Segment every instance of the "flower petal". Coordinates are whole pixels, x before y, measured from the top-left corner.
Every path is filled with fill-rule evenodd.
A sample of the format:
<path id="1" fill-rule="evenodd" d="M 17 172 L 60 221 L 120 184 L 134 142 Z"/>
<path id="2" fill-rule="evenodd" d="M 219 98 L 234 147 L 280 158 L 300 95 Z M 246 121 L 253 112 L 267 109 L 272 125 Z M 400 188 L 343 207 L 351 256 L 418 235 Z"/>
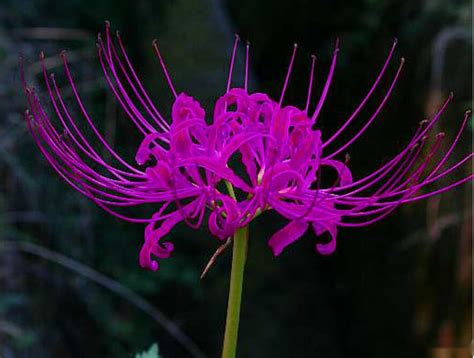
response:
<path id="1" fill-rule="evenodd" d="M 321 165 L 333 167 L 337 172 L 339 176 L 339 181 L 338 186 L 342 186 L 347 185 L 352 183 L 353 181 L 352 175 L 348 167 L 343 163 L 336 160 L 324 159 L 321 161 Z"/>
<path id="2" fill-rule="evenodd" d="M 291 221 L 290 223 L 281 229 L 272 236 L 268 243 L 272 250 L 274 255 L 276 256 L 280 255 L 284 248 L 294 242 L 302 236 L 306 231 L 308 227 L 308 223 L 303 221 Z"/>
<path id="3" fill-rule="evenodd" d="M 152 259 L 152 254 L 158 258 L 162 259 L 169 258 L 174 248 L 173 244 L 169 242 L 160 245 L 160 239 L 167 234 L 168 234 L 171 229 L 182 220 L 181 212 L 176 212 L 176 213 L 163 221 L 158 229 L 154 229 L 155 222 L 148 224 L 145 230 L 145 242 L 140 250 L 139 261 L 141 267 L 154 271 L 158 270 L 159 266 L 157 261 Z"/>
<path id="4" fill-rule="evenodd" d="M 328 231 L 332 239 L 327 243 L 316 243 L 316 249 L 320 254 L 325 255 L 329 255 L 334 252 L 336 248 L 337 226 L 335 222 L 331 222 L 327 221 L 328 222 L 315 222 L 312 224 L 314 231 L 318 236 L 322 234 L 327 231 Z"/>

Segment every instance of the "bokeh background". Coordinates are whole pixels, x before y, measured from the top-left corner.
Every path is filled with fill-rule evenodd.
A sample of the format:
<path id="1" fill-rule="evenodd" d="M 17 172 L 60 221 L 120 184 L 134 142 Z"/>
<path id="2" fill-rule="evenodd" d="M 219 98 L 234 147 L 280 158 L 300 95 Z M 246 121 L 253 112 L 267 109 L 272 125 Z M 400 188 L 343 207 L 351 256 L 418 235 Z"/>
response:
<path id="1" fill-rule="evenodd" d="M 132 157 L 140 139 L 106 87 L 96 56 L 95 36 L 110 19 L 113 29 L 119 29 L 147 87 L 163 112 L 169 111 L 171 98 L 151 49 L 151 40 L 157 37 L 177 88 L 197 97 L 208 109 L 223 91 L 234 32 L 251 42 L 251 88 L 278 96 L 294 41 L 301 45 L 286 102 L 304 106 L 311 53 L 318 54 L 316 93 L 321 90 L 336 36 L 341 38 L 341 53 L 334 83 L 319 122 L 324 133 L 332 133 L 362 99 L 396 36 L 399 41 L 396 57 L 406 56 L 407 61 L 402 78 L 378 121 L 350 149 L 351 167 L 356 177 L 364 175 L 402 148 L 421 120 L 430 116 L 452 90 L 456 97 L 438 128 L 452 137 L 472 99 L 472 3 L 468 0 L 356 0 L 352 1 L 266 0 L 179 0 L 175 1 L 127 0 L 1 0 L 0 5 L 0 357 L 130 357 L 157 342 L 162 357 L 219 357 L 223 332 L 231 254 L 227 249 L 203 281 L 199 274 L 220 243 L 205 230 L 195 231 L 180 224 L 168 237 L 176 246 L 173 258 L 162 263 L 159 273 L 140 270 L 137 260 L 144 226 L 124 223 L 108 215 L 67 186 L 46 164 L 28 133 L 22 115 L 27 103 L 20 89 L 18 53 L 24 54 L 28 79 L 42 89 L 37 53 L 46 51 L 47 65 L 63 83 L 66 97 L 73 102 L 63 78 L 59 52 L 66 48 L 82 95 L 106 137 L 121 154 Z M 438 357 L 467 357 L 471 338 L 472 188 L 470 184 L 436 198 L 406 206 L 382 222 L 365 229 L 341 230 L 336 254 L 325 258 L 314 253 L 314 236 L 308 234 L 275 259 L 265 243 L 282 222 L 276 215 L 264 215 L 252 224 L 241 321 L 239 357 Z M 453 156 L 453 160 L 471 151 L 472 124 Z M 243 60 L 241 51 L 236 64 L 241 70 Z M 236 72 L 236 83 L 242 79 L 242 70 Z M 469 165 L 457 177 L 470 173 Z"/>

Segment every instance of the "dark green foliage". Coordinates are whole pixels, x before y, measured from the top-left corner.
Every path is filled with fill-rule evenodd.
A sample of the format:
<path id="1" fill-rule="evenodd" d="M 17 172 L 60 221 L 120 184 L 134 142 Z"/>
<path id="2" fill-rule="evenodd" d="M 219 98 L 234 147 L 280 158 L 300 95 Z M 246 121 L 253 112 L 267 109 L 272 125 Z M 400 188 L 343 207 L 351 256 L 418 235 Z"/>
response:
<path id="1" fill-rule="evenodd" d="M 251 88 L 278 97 L 293 43 L 298 42 L 300 47 L 286 101 L 301 106 L 305 98 L 311 52 L 318 55 L 315 95 L 320 93 L 335 38 L 342 37 L 341 55 L 333 86 L 319 122 L 324 133 L 332 133 L 361 100 L 377 73 L 394 37 L 399 39 L 398 57 L 407 57 L 406 69 L 391 100 L 371 129 L 350 148 L 351 164 L 356 177 L 368 173 L 403 147 L 420 120 L 426 116 L 426 104 L 431 88 L 432 46 L 439 32 L 457 25 L 470 33 L 470 1 L 381 1 L 237 0 L 219 1 L 75 0 L 64 2 L 48 0 L 2 1 L 0 5 L 0 351 L 1 357 L 129 357 L 157 342 L 164 357 L 189 357 L 189 353 L 156 321 L 122 297 L 56 263 L 20 250 L 2 250 L 4 242 L 30 241 L 85 264 L 139 294 L 177 324 L 211 358 L 219 355 L 224 325 L 231 251 L 226 250 L 202 282 L 198 277 L 219 243 L 204 229 L 194 231 L 180 224 L 167 238 L 175 243 L 174 258 L 163 262 L 157 274 L 139 269 L 138 254 L 143 237 L 143 226 L 125 223 L 110 217 L 71 189 L 47 166 L 30 137 L 20 114 L 26 106 L 20 87 L 16 56 L 22 52 L 33 70 L 39 49 L 54 57 L 63 48 L 83 56 L 73 63 L 74 75 L 83 86 L 83 96 L 100 128 L 112 134 L 117 152 L 132 160 L 140 138 L 105 88 L 95 56 L 95 35 L 109 19 L 114 29 L 120 29 L 144 83 L 164 113 L 169 113 L 171 98 L 151 49 L 151 40 L 156 36 L 178 89 L 197 97 L 211 114 L 212 102 L 224 91 L 228 56 L 234 30 L 251 43 Z M 438 210 L 436 202 L 412 204 L 369 229 L 341 230 L 336 255 L 323 258 L 314 253 L 315 238 L 310 233 L 275 259 L 265 243 L 277 227 L 285 223 L 274 214 L 264 215 L 252 224 L 240 334 L 240 357 L 418 357 L 431 357 L 431 349 L 450 339 L 449 346 L 466 346 L 470 322 L 470 285 L 469 265 L 470 190 L 466 187 L 442 196 Z M 447 50 L 441 92 L 445 95 L 455 90 L 456 100 L 439 129 L 452 136 L 472 98 L 470 39 L 453 41 Z M 71 28 L 85 30 L 85 39 L 37 39 L 25 30 L 38 27 Z M 383 95 L 381 91 L 356 123 L 361 124 Z M 468 135 L 458 148 L 459 154 L 471 151 Z M 235 84 L 242 80 L 242 57 L 238 57 Z M 136 357 L 158 358 L 158 349 L 152 348 Z M 28 72 L 41 89 L 40 76 Z M 435 225 L 442 227 L 438 234 L 427 229 Z M 53 69 L 64 83 L 59 67 Z"/>
<path id="2" fill-rule="evenodd" d="M 135 355 L 135 358 L 160 358 L 158 347 L 158 345 L 157 344 L 153 344 L 148 351 L 141 353 Z"/>

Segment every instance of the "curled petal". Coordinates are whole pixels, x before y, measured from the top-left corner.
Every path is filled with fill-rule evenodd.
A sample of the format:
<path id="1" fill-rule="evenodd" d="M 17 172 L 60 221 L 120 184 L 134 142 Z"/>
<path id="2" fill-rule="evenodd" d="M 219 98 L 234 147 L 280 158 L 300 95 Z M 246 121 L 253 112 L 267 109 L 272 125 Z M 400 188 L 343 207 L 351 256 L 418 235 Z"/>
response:
<path id="1" fill-rule="evenodd" d="M 353 180 L 351 172 L 347 166 L 347 165 L 339 161 L 330 159 L 324 159 L 321 161 L 321 165 L 328 166 L 332 167 L 337 171 L 339 179 L 338 186 L 342 186 L 350 184 L 354 181 Z"/>
<path id="2" fill-rule="evenodd" d="M 291 222 L 274 234 L 268 242 L 268 244 L 271 248 L 275 256 L 280 255 L 284 248 L 299 239 L 306 231 L 308 227 L 308 223 L 304 221 L 291 221 Z"/>
<path id="3" fill-rule="evenodd" d="M 320 254 L 325 255 L 330 255 L 335 251 L 336 247 L 337 229 L 337 225 L 333 222 L 313 222 L 312 224 L 314 231 L 317 236 L 322 235 L 325 231 L 329 232 L 331 239 L 328 243 L 316 243 L 316 249 Z"/>
<path id="4" fill-rule="evenodd" d="M 145 230 L 145 242 L 140 250 L 139 261 L 141 267 L 155 271 L 159 268 L 158 262 L 152 258 L 152 255 L 160 259 L 164 259 L 169 258 L 174 248 L 173 244 L 169 242 L 165 243 L 161 243 L 159 242 L 162 237 L 169 233 L 172 228 L 182 220 L 181 213 L 177 212 L 163 221 L 159 228 L 155 229 L 155 222 L 148 224 Z"/>
<path id="5" fill-rule="evenodd" d="M 160 160 L 154 167 L 149 167 L 145 170 L 147 177 L 149 181 L 155 182 L 161 186 L 165 187 L 169 187 L 171 179 L 171 170 L 168 164 Z"/>
<path id="6" fill-rule="evenodd" d="M 322 148 L 321 135 L 320 131 L 310 131 L 294 130 L 292 135 L 294 142 L 294 146 L 295 150 L 292 156 L 290 165 L 297 170 L 309 164 L 314 154 L 315 158 L 313 161 L 317 162 L 320 160 Z"/>
<path id="7" fill-rule="evenodd" d="M 222 240 L 232 236 L 235 232 L 238 226 L 240 217 L 238 208 L 235 200 L 230 197 L 226 195 L 218 195 L 215 200 L 221 202 L 222 205 L 220 207 L 216 207 L 212 212 L 209 217 L 209 228 L 212 234 L 218 238 Z"/>
<path id="8" fill-rule="evenodd" d="M 191 167 L 196 166 L 201 167 L 215 174 L 221 178 L 228 181 L 236 187 L 243 190 L 247 192 L 251 192 L 252 188 L 241 179 L 230 169 L 222 164 L 223 163 L 218 162 L 213 158 L 203 156 L 198 157 L 193 157 L 184 159 L 179 162 L 179 167 Z"/>
<path id="9" fill-rule="evenodd" d="M 289 134 L 290 118 L 288 111 L 282 110 L 277 110 L 273 115 L 272 122 L 270 130 L 270 134 L 274 137 L 279 146 L 283 146 L 287 144 Z"/>
<path id="10" fill-rule="evenodd" d="M 194 100 L 194 98 L 183 93 L 179 94 L 174 103 L 172 109 L 172 118 L 173 124 L 176 124 L 190 118 L 197 118 L 204 119 L 205 115 L 205 111 L 201 106 L 198 101 Z"/>

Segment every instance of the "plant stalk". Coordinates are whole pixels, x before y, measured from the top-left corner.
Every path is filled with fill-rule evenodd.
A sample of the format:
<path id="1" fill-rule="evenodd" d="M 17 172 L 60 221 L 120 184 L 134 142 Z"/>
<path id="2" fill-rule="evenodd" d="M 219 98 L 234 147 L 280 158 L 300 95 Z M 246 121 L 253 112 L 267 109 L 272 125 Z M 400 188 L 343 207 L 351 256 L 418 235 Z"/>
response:
<path id="1" fill-rule="evenodd" d="M 223 347 L 222 358 L 235 358 L 237 349 L 238 333 L 242 294 L 244 271 L 247 253 L 248 237 L 248 226 L 237 229 L 233 239 L 233 248 L 231 274 L 225 330 Z"/>

